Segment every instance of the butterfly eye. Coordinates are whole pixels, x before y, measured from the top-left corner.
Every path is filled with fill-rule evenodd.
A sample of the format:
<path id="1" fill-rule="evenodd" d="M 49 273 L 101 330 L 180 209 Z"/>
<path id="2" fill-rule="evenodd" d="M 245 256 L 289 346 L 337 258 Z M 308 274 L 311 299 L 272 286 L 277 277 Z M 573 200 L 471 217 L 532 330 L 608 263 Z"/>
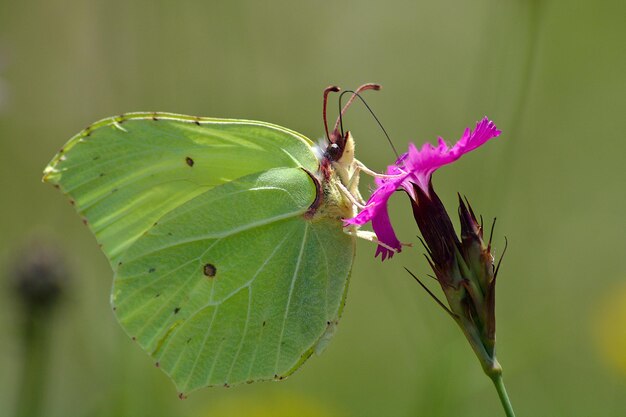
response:
<path id="1" fill-rule="evenodd" d="M 338 144 L 334 143 L 332 143 L 327 147 L 326 152 L 328 159 L 332 161 L 337 161 L 341 155 L 341 150 Z"/>

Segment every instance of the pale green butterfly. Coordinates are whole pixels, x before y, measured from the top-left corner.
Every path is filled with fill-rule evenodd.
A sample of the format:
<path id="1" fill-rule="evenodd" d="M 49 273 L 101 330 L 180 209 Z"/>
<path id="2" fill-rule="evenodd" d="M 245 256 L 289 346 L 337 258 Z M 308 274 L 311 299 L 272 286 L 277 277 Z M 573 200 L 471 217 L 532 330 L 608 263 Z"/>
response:
<path id="1" fill-rule="evenodd" d="M 264 122 L 194 117 L 163 113 L 131 113 L 98 121 L 71 139 L 44 170 L 44 179 L 66 193 L 97 239 L 115 274 L 110 302 L 121 325 L 174 382 L 182 396 L 196 388 L 284 378 L 296 370 L 313 352 L 322 348 L 331 337 L 342 312 L 355 251 L 356 235 L 375 240 L 371 234 L 343 226 L 342 219 L 353 217 L 361 198 L 358 189 L 358 175 L 363 166 L 354 158 L 354 141 L 349 133 L 339 133 L 336 125 L 326 144 L 317 148 L 311 140 L 289 129 Z M 368 83 L 357 90 L 343 110 L 347 108 L 358 92 L 380 86 Z M 324 93 L 324 123 L 328 93 L 339 89 L 331 86 Z"/>

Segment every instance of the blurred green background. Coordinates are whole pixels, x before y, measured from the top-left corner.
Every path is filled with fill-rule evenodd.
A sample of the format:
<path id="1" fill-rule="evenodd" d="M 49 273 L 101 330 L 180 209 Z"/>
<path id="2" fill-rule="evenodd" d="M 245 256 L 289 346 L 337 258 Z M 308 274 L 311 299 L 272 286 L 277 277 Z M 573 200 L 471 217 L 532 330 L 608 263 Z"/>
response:
<path id="1" fill-rule="evenodd" d="M 62 298 L 44 322 L 49 328 L 49 340 L 39 345 L 45 367 L 35 371 L 45 416 L 503 416 L 495 391 L 457 327 L 402 269 L 404 265 L 421 275 L 428 272 L 419 244 L 384 264 L 373 258 L 374 245 L 359 241 L 346 309 L 339 329 L 329 348 L 284 382 L 199 390 L 181 402 L 171 382 L 124 333 L 109 309 L 109 292 L 112 274 L 94 239 L 61 194 L 40 181 L 42 169 L 68 138 L 99 118 L 130 111 L 155 110 L 207 116 L 256 119 L 283 125 L 316 139 L 322 135 L 321 92 L 330 83 L 353 89 L 363 82 L 381 82 L 384 91 L 365 95 L 400 150 L 442 136 L 451 142 L 486 114 L 504 131 L 500 138 L 434 175 L 436 191 L 454 214 L 457 191 L 467 195 L 476 210 L 488 219 L 498 216 L 496 254 L 501 253 L 506 235 L 510 245 L 497 283 L 498 355 L 517 416 L 626 416 L 626 281 L 625 252 L 626 153 L 626 1 L 529 0 L 336 2 L 266 1 L 16 1 L 0 0 L 0 270 L 3 278 L 0 290 L 0 416 L 14 415 L 24 374 L 23 313 L 11 283 L 15 268 L 29 262 L 33 241 L 45 242 L 61 253 L 69 271 Z M 373 169 L 381 170 L 395 159 L 381 132 L 359 104 L 344 120 L 357 139 L 358 157 Z M 391 200 L 392 219 L 403 241 L 416 241 L 417 231 L 405 196 L 399 194 Z"/>

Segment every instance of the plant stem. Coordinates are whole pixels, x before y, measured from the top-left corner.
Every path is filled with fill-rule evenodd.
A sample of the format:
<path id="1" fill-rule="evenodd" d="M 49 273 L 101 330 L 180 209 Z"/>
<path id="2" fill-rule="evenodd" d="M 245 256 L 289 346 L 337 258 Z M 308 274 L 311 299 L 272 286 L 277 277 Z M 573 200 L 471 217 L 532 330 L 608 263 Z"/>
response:
<path id="1" fill-rule="evenodd" d="M 41 415 L 41 409 L 43 404 L 46 378 L 48 345 L 48 323 L 44 314 L 36 309 L 31 309 L 24 313 L 23 344 L 24 357 L 22 367 L 22 372 L 18 397 L 16 417 L 36 417 Z"/>
<path id="2" fill-rule="evenodd" d="M 514 412 L 506 390 L 501 373 L 499 373 L 490 376 L 494 384 L 507 417 L 516 417 Z"/>

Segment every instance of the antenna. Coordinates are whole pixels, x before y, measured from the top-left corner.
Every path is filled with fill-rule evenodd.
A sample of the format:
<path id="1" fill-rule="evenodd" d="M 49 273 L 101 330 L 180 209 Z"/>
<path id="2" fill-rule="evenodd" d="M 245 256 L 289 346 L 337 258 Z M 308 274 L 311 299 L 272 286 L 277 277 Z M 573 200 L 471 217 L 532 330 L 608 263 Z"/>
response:
<path id="1" fill-rule="evenodd" d="M 358 95 L 362 92 L 368 90 L 379 90 L 383 87 L 381 85 L 373 83 L 367 83 L 358 87 L 356 91 L 351 90 L 347 90 L 342 93 L 340 97 L 339 104 L 339 110 L 340 108 L 339 116 L 334 126 L 334 130 L 337 130 L 341 123 L 343 115 L 351 105 L 355 98 L 358 97 L 363 101 L 363 99 Z M 341 99 L 344 93 L 352 93 L 352 95 L 346 104 L 342 109 L 341 104 Z M 342 131 L 343 134 L 343 128 Z"/>
<path id="2" fill-rule="evenodd" d="M 355 91 L 351 90 L 346 90 L 341 93 L 339 100 L 339 116 L 335 124 L 334 131 L 340 128 L 342 138 L 344 136 L 343 121 L 343 115 L 355 99 L 359 98 L 373 117 L 385 135 L 397 159 L 399 157 L 398 153 L 385 128 L 365 100 L 361 97 L 360 92 L 368 90 L 380 90 L 382 87 L 378 84 L 369 83 L 361 86 Z M 344 107 L 341 107 L 342 97 L 347 93 L 352 93 L 352 95 Z"/>
<path id="3" fill-rule="evenodd" d="M 327 109 L 328 95 L 332 92 L 339 92 L 340 88 L 337 86 L 332 85 L 326 88 L 323 93 L 323 119 L 326 136 L 326 138 L 330 143 L 330 137 L 328 128 L 327 115 Z"/>

